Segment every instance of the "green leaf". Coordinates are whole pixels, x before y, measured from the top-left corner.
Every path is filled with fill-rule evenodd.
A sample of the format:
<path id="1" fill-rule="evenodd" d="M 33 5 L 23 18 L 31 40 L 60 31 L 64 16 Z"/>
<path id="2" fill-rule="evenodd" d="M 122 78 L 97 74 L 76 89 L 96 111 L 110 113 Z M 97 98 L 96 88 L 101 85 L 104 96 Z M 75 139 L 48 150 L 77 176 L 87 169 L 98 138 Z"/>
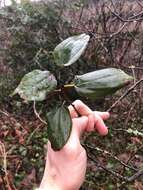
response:
<path id="1" fill-rule="evenodd" d="M 48 71 L 33 70 L 33 71 L 25 75 L 22 79 L 20 83 L 13 93 L 12 96 L 18 93 L 20 96 L 22 98 L 27 101 L 42 101 L 46 99 L 46 95 L 50 93 L 56 88 L 57 84 L 57 82 L 54 76 Z"/>
<path id="2" fill-rule="evenodd" d="M 55 47 L 53 54 L 54 55 L 55 63 L 60 66 L 68 66 L 72 64 L 77 61 L 86 48 L 87 45 L 90 38 L 90 36 L 85 34 L 81 34 L 76 36 L 70 37 L 65 40 Z"/>
<path id="3" fill-rule="evenodd" d="M 71 131 L 72 127 L 72 122 L 68 108 L 63 105 L 59 107 L 51 111 L 52 112 L 47 113 L 46 117 L 48 134 L 48 138 L 51 143 L 52 148 L 56 151 L 59 150 L 65 145 L 67 141 L 70 136 Z"/>
<path id="4" fill-rule="evenodd" d="M 104 97 L 107 95 L 114 93 L 129 83 L 132 79 L 132 77 L 128 75 L 124 72 L 122 70 L 113 68 L 107 68 L 109 69 L 104 69 L 92 72 L 87 73 L 83 75 L 77 76 L 74 78 L 75 89 L 79 95 L 93 100 Z"/>

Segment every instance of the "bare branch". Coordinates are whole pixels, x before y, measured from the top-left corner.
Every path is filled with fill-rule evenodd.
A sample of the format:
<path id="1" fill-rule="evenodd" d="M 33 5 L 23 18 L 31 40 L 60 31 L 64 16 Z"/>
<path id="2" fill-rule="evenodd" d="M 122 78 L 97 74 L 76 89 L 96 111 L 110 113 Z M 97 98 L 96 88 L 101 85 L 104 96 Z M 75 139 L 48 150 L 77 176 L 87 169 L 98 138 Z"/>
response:
<path id="1" fill-rule="evenodd" d="M 126 181 L 131 182 L 135 180 L 143 175 L 143 169 L 141 170 L 140 170 L 132 176 L 128 178 L 128 180 Z"/>
<path id="2" fill-rule="evenodd" d="M 33 107 L 33 109 L 36 116 L 42 123 L 47 124 L 46 121 L 43 120 L 40 116 L 36 109 L 36 105 L 34 100 Z"/>
<path id="3" fill-rule="evenodd" d="M 0 113 L 5 114 L 3 115 L 9 116 L 9 114 L 2 110 L 0 110 Z"/>
<path id="4" fill-rule="evenodd" d="M 105 150 L 100 149 L 102 148 L 97 147 L 93 147 L 89 145 L 85 144 L 87 145 L 83 145 L 92 150 L 93 150 L 97 151 L 101 153 L 105 154 L 114 159 L 124 166 L 128 168 L 133 170 L 134 171 L 139 171 L 137 169 L 127 164 L 121 160 L 116 156 L 109 152 Z"/>
<path id="5" fill-rule="evenodd" d="M 134 88 L 140 84 L 142 81 L 143 83 L 143 78 L 142 78 L 138 81 L 127 90 L 115 103 L 106 111 L 111 112 L 113 108 L 115 108 L 118 103 L 127 96 L 130 92 L 134 90 Z"/>
<path id="6" fill-rule="evenodd" d="M 125 181 L 127 181 L 127 178 L 123 176 L 118 173 L 107 168 L 100 163 L 94 159 L 89 155 L 88 154 L 88 158 L 95 163 L 96 163 L 96 165 L 104 170 L 112 175 L 118 179 Z"/>
<path id="7" fill-rule="evenodd" d="M 130 22 L 139 21 L 143 20 L 143 18 L 142 17 L 140 18 L 136 18 L 136 17 L 143 16 L 143 11 L 142 11 L 135 15 L 131 17 L 130 17 L 127 19 L 122 18 L 119 14 L 113 11 L 112 11 L 110 7 L 106 6 L 111 12 L 113 15 L 117 17 L 120 21 L 125 22 Z"/>

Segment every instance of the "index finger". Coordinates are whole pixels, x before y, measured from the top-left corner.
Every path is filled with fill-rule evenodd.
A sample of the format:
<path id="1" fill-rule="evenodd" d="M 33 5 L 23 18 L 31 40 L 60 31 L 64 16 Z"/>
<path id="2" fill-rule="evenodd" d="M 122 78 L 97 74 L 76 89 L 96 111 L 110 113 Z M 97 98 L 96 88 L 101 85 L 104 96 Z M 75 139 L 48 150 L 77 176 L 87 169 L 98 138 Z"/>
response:
<path id="1" fill-rule="evenodd" d="M 71 105 L 68 107 L 70 112 L 71 117 L 74 118 L 78 117 L 78 113 L 83 116 L 88 116 L 88 115 L 93 113 L 91 109 L 81 101 L 79 100 L 77 100 L 72 103 L 74 106 L 74 107 Z M 75 109 L 76 107 L 76 111 Z"/>

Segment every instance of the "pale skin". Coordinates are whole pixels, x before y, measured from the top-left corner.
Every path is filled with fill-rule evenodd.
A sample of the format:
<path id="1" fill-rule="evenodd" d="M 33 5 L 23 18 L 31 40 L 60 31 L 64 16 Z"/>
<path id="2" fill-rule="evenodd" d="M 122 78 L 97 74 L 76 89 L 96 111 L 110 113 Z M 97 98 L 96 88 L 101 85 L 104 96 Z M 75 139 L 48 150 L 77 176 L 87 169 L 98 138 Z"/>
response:
<path id="1" fill-rule="evenodd" d="M 42 181 L 40 185 L 40 190 L 78 190 L 81 186 L 84 180 L 86 171 L 87 163 L 87 157 L 85 149 L 84 149 L 80 143 L 80 138 L 84 131 L 90 132 L 93 131 L 97 131 L 101 136 L 107 135 L 108 131 L 108 130 L 103 120 L 105 120 L 109 118 L 109 113 L 107 112 L 101 112 L 93 111 L 82 102 L 79 100 L 75 100 L 77 101 L 73 102 L 74 105 L 82 117 L 78 117 L 78 115 L 74 108 L 70 104 L 69 109 L 72 119 L 72 124 L 73 122 L 71 136 L 66 144 L 60 151 L 56 151 L 56 152 L 52 149 L 50 144 L 48 141 L 48 149 L 46 159 L 45 171 L 43 177 Z"/>

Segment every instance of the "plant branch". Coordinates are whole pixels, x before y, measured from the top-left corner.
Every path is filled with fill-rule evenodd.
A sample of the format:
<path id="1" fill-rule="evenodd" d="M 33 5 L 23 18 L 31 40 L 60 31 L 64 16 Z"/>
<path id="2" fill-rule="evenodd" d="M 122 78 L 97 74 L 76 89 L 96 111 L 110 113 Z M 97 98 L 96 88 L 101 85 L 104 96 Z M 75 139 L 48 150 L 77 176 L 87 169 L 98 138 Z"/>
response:
<path id="1" fill-rule="evenodd" d="M 121 180 L 127 181 L 127 178 L 123 176 L 118 173 L 107 168 L 100 163 L 94 159 L 89 155 L 88 154 L 88 158 L 94 162 L 94 164 L 95 162 L 97 166 L 101 168 L 115 177 Z"/>
<path id="2" fill-rule="evenodd" d="M 130 92 L 134 90 L 134 88 L 140 84 L 142 81 L 143 83 L 143 78 L 142 78 L 138 81 L 127 90 L 116 102 L 112 104 L 112 105 L 107 111 L 107 112 L 111 112 L 113 109 L 114 108 L 115 108 L 118 103 L 127 96 Z"/>
<path id="3" fill-rule="evenodd" d="M 36 116 L 42 123 L 47 124 L 46 121 L 43 120 L 40 116 L 36 109 L 36 105 L 35 100 L 33 104 L 33 109 Z"/>
<path id="4" fill-rule="evenodd" d="M 102 148 L 97 147 L 93 147 L 89 145 L 85 144 L 87 145 L 83 145 L 86 147 L 92 150 L 98 151 L 99 152 L 105 154 L 114 159 L 124 166 L 125 167 L 126 167 L 133 170 L 134 171 L 139 171 L 137 169 L 127 164 L 121 160 L 116 156 L 109 152 L 105 150 L 100 149 Z"/>
<path id="5" fill-rule="evenodd" d="M 136 173 L 130 177 L 129 177 L 127 181 L 130 182 L 131 182 L 143 175 L 143 169 L 141 170 L 140 170 Z"/>
<path id="6" fill-rule="evenodd" d="M 11 190 L 10 183 L 8 176 L 7 167 L 7 153 L 5 147 L 5 146 L 0 140 L 0 154 L 2 155 L 3 159 L 3 170 L 5 175 L 4 178 L 5 183 L 6 181 L 6 185 L 8 189 L 9 190 Z"/>
<path id="7" fill-rule="evenodd" d="M 2 110 L 0 110 L 0 113 L 5 114 L 3 115 L 9 116 L 9 114 Z"/>
<path id="8" fill-rule="evenodd" d="M 143 20 L 142 16 L 141 18 L 135 18 L 141 16 L 143 15 L 143 11 L 142 11 L 135 15 L 131 17 L 128 18 L 130 19 L 125 19 L 123 18 L 117 13 L 113 11 L 112 11 L 110 7 L 106 6 L 111 12 L 113 15 L 117 17 L 120 21 L 125 22 L 130 22 Z"/>
<path id="9" fill-rule="evenodd" d="M 118 179 L 123 180 L 123 184 L 122 182 L 121 186 L 127 183 L 133 182 L 135 180 L 143 175 L 143 169 L 139 170 L 134 174 L 130 177 L 125 177 L 117 172 L 116 171 L 112 171 L 112 170 L 107 168 L 107 167 L 104 166 L 99 162 L 93 158 L 88 153 L 88 158 L 96 164 L 96 165 L 112 175 Z M 92 154 L 95 156 L 94 151 Z"/>
<path id="10" fill-rule="evenodd" d="M 127 178 L 119 187 L 120 190 L 121 188 L 121 187 L 125 185 L 127 183 L 129 183 L 135 181 L 135 180 L 143 175 L 143 169 L 140 170 L 130 177 Z"/>

